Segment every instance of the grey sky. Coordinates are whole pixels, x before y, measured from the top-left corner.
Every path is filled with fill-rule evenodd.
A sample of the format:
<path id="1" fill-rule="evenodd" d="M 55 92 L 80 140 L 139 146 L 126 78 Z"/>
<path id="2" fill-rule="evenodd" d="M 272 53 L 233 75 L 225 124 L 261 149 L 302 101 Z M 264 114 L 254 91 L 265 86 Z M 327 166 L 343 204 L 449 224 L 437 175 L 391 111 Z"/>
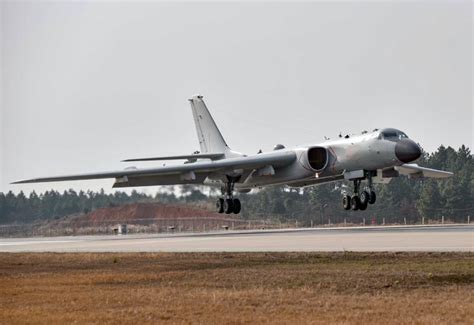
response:
<path id="1" fill-rule="evenodd" d="M 457 147 L 462 144 L 473 146 L 472 67 L 472 4 L 467 2 L 454 2 L 266 3 L 191 3 L 33 3 L 1 2 L 1 75 L 0 190 L 89 189 L 110 188 L 113 180 L 17 186 L 7 184 L 12 181 L 32 177 L 121 169 L 130 166 L 118 162 L 126 158 L 191 153 L 199 148 L 187 98 L 196 93 L 201 93 L 228 143 L 234 149 L 248 153 L 271 149 L 276 142 L 289 146 L 323 141 L 323 136 L 334 137 L 340 132 L 351 133 L 387 126 L 402 129 L 428 151 L 433 151 L 441 144 Z M 136 166 L 154 166 L 156 162 Z"/>

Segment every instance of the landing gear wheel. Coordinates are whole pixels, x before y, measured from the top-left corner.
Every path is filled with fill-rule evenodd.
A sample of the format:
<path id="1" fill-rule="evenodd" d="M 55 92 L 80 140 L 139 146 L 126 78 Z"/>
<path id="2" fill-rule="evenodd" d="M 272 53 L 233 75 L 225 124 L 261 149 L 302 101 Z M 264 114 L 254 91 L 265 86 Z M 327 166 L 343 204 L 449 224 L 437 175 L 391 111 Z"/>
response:
<path id="1" fill-rule="evenodd" d="M 223 213 L 224 211 L 224 200 L 223 198 L 219 198 L 216 202 L 216 209 L 218 213 Z"/>
<path id="2" fill-rule="evenodd" d="M 359 206 L 359 210 L 362 211 L 366 210 L 368 205 L 368 201 L 367 203 L 364 203 L 360 202 Z"/>
<path id="3" fill-rule="evenodd" d="M 224 212 L 227 214 L 229 214 L 233 212 L 233 208 L 234 208 L 233 204 L 233 200 L 231 199 L 226 199 L 224 202 Z"/>
<path id="4" fill-rule="evenodd" d="M 374 204 L 376 201 L 376 193 L 373 191 L 371 191 L 370 194 L 370 198 L 368 202 L 370 204 Z"/>
<path id="5" fill-rule="evenodd" d="M 342 202 L 343 204 L 343 208 L 346 210 L 350 210 L 351 208 L 351 197 L 348 195 L 344 195 L 343 198 Z"/>
<path id="6" fill-rule="evenodd" d="M 369 201 L 371 196 L 370 196 L 369 192 L 368 192 L 364 190 L 364 191 L 361 192 L 359 198 L 360 196 L 360 200 L 361 206 L 363 205 L 367 206 L 367 205 Z M 362 208 L 361 210 L 363 210 Z"/>
<path id="7" fill-rule="evenodd" d="M 234 199 L 233 202 L 233 213 L 235 214 L 239 214 L 241 210 L 241 203 L 239 199 Z"/>
<path id="8" fill-rule="evenodd" d="M 355 210 L 359 210 L 360 204 L 360 200 L 358 196 L 354 195 L 351 199 L 351 206 L 352 210 L 357 211 Z"/>

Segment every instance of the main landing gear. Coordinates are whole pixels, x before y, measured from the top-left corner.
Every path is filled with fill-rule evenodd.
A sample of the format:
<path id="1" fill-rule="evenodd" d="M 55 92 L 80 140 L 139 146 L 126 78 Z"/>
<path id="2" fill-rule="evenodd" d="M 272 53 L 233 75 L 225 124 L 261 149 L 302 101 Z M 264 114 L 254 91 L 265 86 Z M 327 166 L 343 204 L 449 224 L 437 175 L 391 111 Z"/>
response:
<path id="1" fill-rule="evenodd" d="M 354 191 L 352 197 L 346 193 L 343 196 L 342 202 L 344 210 L 355 210 L 353 211 L 359 210 L 363 211 L 366 210 L 369 204 L 374 204 L 376 200 L 376 194 L 374 190 L 373 191 L 372 174 L 367 175 L 368 182 L 367 186 L 360 191 L 361 179 L 354 179 Z"/>
<path id="2" fill-rule="evenodd" d="M 241 203 L 239 199 L 233 197 L 234 181 L 229 181 L 221 188 L 222 196 L 224 196 L 216 201 L 216 209 L 218 213 L 224 213 L 229 214 L 233 213 L 235 214 L 239 214 L 241 210 Z"/>

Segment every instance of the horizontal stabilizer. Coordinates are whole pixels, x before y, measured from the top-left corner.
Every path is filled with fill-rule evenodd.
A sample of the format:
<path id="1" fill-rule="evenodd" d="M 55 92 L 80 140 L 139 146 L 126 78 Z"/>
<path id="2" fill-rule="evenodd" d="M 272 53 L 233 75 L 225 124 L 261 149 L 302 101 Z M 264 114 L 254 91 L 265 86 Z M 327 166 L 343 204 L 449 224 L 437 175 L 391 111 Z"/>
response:
<path id="1" fill-rule="evenodd" d="M 184 155 L 174 156 L 168 156 L 160 157 L 144 158 L 130 159 L 122 160 L 122 162 L 129 162 L 150 161 L 171 160 L 180 160 L 185 159 L 193 161 L 195 161 L 198 159 L 208 159 L 215 160 L 219 159 L 224 158 L 224 153 L 205 153 L 201 154 Z"/>

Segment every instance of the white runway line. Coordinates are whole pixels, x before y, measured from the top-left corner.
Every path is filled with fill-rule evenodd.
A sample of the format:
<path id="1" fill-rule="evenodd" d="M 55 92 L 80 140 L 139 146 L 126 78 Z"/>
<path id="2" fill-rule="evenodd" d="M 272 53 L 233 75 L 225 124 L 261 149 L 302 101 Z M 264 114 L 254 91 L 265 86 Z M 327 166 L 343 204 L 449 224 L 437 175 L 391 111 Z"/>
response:
<path id="1" fill-rule="evenodd" d="M 5 242 L 1 242 L 0 240 L 0 246 L 9 246 L 22 245 L 41 244 L 50 244 L 65 243 L 80 242 L 77 240 L 45 240 L 43 241 L 19 241 Z"/>

